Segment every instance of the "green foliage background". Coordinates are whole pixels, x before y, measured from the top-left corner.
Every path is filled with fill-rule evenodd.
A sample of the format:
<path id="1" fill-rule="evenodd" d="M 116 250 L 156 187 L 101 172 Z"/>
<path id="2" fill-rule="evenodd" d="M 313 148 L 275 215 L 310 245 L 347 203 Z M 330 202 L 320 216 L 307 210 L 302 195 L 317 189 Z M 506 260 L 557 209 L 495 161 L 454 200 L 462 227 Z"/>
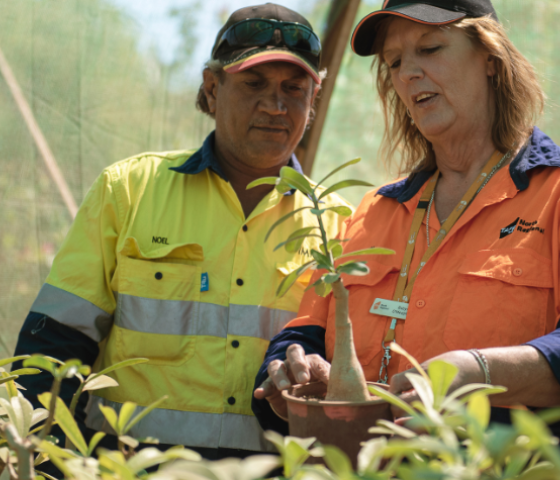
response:
<path id="1" fill-rule="evenodd" d="M 182 51 L 171 65 L 163 63 L 155 52 L 138 49 L 140 34 L 138 24 L 107 0 L 0 0 L 0 47 L 7 58 L 23 90 L 78 203 L 103 167 L 141 151 L 168 150 L 197 147 L 212 129 L 212 121 L 193 108 L 200 77 L 186 77 L 184 71 L 192 56 L 192 26 L 196 23 L 197 3 L 169 12 L 181 21 Z M 54 256 L 72 221 L 45 168 L 4 80 L 0 79 L 0 231 L 0 357 L 7 357 L 13 350 L 19 329 L 42 283 L 47 275 Z M 378 185 L 392 178 L 391 170 L 376 156 L 383 130 L 381 111 L 376 96 L 370 58 L 356 57 L 348 48 L 337 81 L 313 173 L 314 178 L 353 157 L 363 157 L 363 162 L 341 175 L 364 179 Z M 560 54 L 556 47 L 560 42 L 560 2 L 552 0 L 494 0 L 495 5 L 514 42 L 538 70 L 549 99 L 547 109 L 538 126 L 560 142 L 560 114 L 556 106 L 560 93 L 556 79 L 560 71 Z M 300 10 L 310 18 L 318 31 L 323 29 L 330 0 L 301 1 Z M 363 0 L 359 16 L 379 8 L 380 0 Z M 349 193 L 349 199 L 357 204 L 365 191 L 358 190 Z"/>

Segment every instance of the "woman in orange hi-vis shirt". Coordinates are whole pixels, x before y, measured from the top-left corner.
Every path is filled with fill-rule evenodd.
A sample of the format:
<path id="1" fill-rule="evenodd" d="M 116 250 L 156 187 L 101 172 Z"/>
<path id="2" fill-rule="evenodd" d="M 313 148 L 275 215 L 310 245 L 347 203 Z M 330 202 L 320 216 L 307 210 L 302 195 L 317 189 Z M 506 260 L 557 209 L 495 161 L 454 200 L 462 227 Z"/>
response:
<path id="1" fill-rule="evenodd" d="M 412 368 L 405 358 L 390 354 L 388 347 L 393 339 L 425 365 L 438 358 L 455 364 L 461 370 L 451 389 L 470 383 L 491 383 L 508 387 L 507 393 L 491 396 L 493 421 L 509 421 L 509 410 L 498 405 L 545 407 L 560 405 L 560 330 L 556 330 L 560 314 L 560 148 L 533 124 L 542 110 L 544 95 L 531 65 L 509 40 L 489 0 L 387 0 L 382 10 L 369 14 L 355 27 L 351 47 L 360 56 L 377 55 L 377 86 L 384 108 L 386 127 L 383 152 L 389 158 L 401 151 L 404 169 L 410 176 L 367 194 L 353 217 L 346 222 L 339 236 L 352 239 L 343 245 L 348 252 L 379 245 L 396 250 L 396 255 L 359 258 L 367 262 L 371 272 L 365 277 L 342 277 L 350 295 L 350 311 L 357 353 L 368 381 L 389 382 L 391 391 L 410 401 L 416 396 L 403 372 Z M 297 317 L 272 341 L 256 383 L 253 408 L 263 427 L 286 432 L 286 423 L 270 409 L 285 417 L 286 407 L 278 391 L 309 380 L 327 381 L 334 343 L 334 305 L 332 297 L 320 298 L 311 289 L 304 297 Z M 404 320 L 382 315 L 384 308 L 396 305 L 408 307 Z"/>

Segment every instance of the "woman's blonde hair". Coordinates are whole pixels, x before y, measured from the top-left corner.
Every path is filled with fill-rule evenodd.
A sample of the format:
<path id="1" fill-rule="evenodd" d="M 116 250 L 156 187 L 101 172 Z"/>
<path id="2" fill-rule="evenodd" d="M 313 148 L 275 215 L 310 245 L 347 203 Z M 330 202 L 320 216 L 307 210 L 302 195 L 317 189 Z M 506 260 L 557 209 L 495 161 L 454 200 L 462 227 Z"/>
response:
<path id="1" fill-rule="evenodd" d="M 497 149 L 504 152 L 517 148 L 531 133 L 535 120 L 543 111 L 545 96 L 532 65 L 511 42 L 501 24 L 488 16 L 474 19 L 470 18 L 461 20 L 451 25 L 464 31 L 474 45 L 495 57 L 497 74 L 490 79 L 495 90 L 496 114 L 492 128 L 492 139 Z M 401 101 L 393 87 L 390 68 L 384 60 L 381 53 L 390 23 L 393 18 L 389 17 L 380 23 L 373 50 L 377 53 L 372 68 L 377 64 L 377 88 L 382 102 L 385 125 L 385 130 L 380 152 L 389 163 L 393 160 L 397 152 L 401 153 L 400 173 L 404 173 L 433 170 L 436 166 L 434 153 L 431 144 L 420 133 L 407 113 L 406 105 Z"/>

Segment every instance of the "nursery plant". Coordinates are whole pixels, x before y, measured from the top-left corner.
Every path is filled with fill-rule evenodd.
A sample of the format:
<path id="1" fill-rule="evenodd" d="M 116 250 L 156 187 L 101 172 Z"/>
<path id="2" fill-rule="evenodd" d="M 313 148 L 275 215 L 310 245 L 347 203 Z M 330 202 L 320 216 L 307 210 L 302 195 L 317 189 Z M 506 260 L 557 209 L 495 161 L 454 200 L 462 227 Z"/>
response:
<path id="1" fill-rule="evenodd" d="M 348 206 L 321 207 L 322 199 L 331 193 L 353 186 L 374 186 L 362 180 L 346 180 L 338 182 L 323 190 L 321 186 L 326 180 L 343 169 L 360 162 L 360 157 L 342 165 L 330 172 L 316 185 L 312 186 L 306 177 L 290 167 L 283 167 L 280 171 L 280 177 L 267 177 L 256 180 L 248 185 L 248 189 L 265 184 L 274 186 L 281 194 L 293 189 L 308 197 L 310 205 L 299 208 L 280 219 L 272 226 L 265 238 L 265 242 L 276 227 L 301 211 L 307 209 L 317 217 L 317 225 L 296 230 L 283 242 L 276 246 L 275 250 L 283 247 L 290 253 L 296 253 L 307 238 L 318 238 L 320 242 L 319 250 L 315 249 L 310 250 L 313 259 L 292 272 L 285 278 L 278 288 L 277 295 L 282 296 L 309 268 L 325 271 L 309 288 L 314 288 L 317 294 L 325 296 L 332 292 L 335 300 L 335 321 L 336 337 L 327 392 L 325 400 L 334 401 L 364 402 L 371 399 L 363 371 L 357 357 L 354 345 L 348 307 L 348 290 L 343 286 L 342 274 L 354 276 L 363 276 L 370 273 L 365 261 L 355 261 L 351 257 L 367 255 L 388 255 L 396 253 L 388 248 L 375 247 L 351 252 L 343 252 L 343 243 L 350 239 L 328 238 L 322 217 L 329 209 L 342 216 L 350 216 L 352 212 Z"/>

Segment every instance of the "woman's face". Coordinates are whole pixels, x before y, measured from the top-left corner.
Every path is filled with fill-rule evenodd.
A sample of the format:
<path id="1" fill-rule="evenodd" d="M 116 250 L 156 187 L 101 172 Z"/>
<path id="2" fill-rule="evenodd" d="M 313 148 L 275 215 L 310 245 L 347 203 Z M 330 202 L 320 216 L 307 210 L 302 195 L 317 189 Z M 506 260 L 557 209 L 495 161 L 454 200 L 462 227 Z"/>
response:
<path id="1" fill-rule="evenodd" d="M 454 139 L 475 134 L 483 128 L 490 132 L 494 111 L 493 90 L 488 78 L 495 74 L 495 63 L 491 56 L 475 49 L 469 38 L 460 29 L 453 27 L 441 27 L 421 24 L 401 18 L 395 18 L 389 26 L 387 36 L 383 48 L 383 58 L 390 68 L 393 85 L 400 98 L 408 108 L 420 132 L 432 143 L 436 143 L 446 136 Z"/>

